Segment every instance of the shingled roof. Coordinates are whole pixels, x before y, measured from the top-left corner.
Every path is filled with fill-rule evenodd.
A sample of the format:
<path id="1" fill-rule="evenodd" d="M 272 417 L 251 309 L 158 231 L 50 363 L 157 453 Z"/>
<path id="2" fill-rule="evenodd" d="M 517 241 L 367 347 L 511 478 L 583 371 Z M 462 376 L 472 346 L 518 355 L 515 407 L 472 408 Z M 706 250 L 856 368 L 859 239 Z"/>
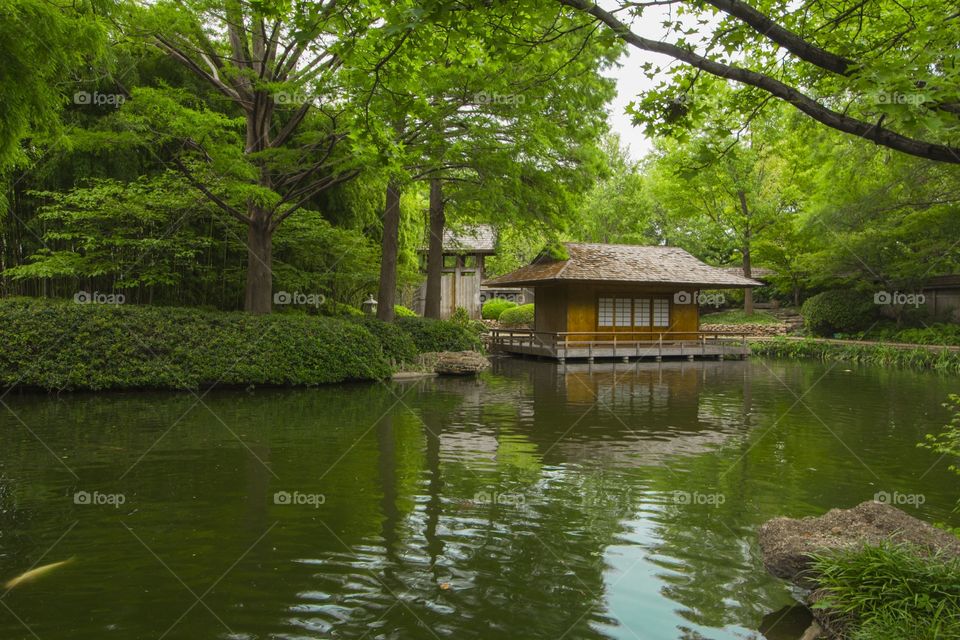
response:
<path id="1" fill-rule="evenodd" d="M 445 252 L 478 253 L 494 253 L 497 236 L 496 231 L 492 225 L 479 224 L 460 227 L 459 229 L 445 228 L 443 235 L 442 247 Z M 425 253 L 428 249 L 425 244 L 421 249 Z"/>
<path id="2" fill-rule="evenodd" d="M 530 264 L 507 274 L 484 281 L 486 286 L 547 284 L 566 281 L 642 283 L 647 284 L 672 284 L 705 288 L 741 288 L 761 286 L 760 282 L 707 265 L 682 249 L 676 247 L 604 244 L 564 243 L 570 258 L 559 261 L 544 253 Z"/>

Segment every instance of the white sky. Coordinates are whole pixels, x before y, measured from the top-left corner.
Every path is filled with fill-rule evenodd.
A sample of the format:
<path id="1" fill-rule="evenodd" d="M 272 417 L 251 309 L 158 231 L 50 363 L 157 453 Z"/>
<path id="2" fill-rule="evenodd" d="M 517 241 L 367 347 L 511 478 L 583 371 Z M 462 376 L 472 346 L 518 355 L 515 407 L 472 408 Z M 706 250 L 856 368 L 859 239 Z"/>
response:
<path id="1" fill-rule="evenodd" d="M 620 60 L 620 67 L 609 70 L 606 75 L 615 79 L 617 83 L 617 95 L 609 107 L 611 129 L 619 135 L 624 145 L 629 147 L 631 158 L 638 159 L 651 149 L 652 143 L 643 133 L 641 128 L 633 126 L 631 119 L 626 113 L 626 108 L 641 92 L 652 89 L 660 79 L 648 79 L 642 72 L 642 65 L 647 61 L 665 68 L 672 63 L 679 64 L 669 57 L 644 51 L 628 45 L 626 52 Z M 670 15 L 670 6 L 653 6 L 645 8 L 642 19 L 633 20 L 632 31 L 638 35 L 653 40 L 665 40 L 665 30 L 661 23 Z M 613 0 L 601 0 L 600 4 L 610 11 L 620 4 Z M 629 23 L 629 17 L 626 12 L 617 12 L 618 17 Z"/>

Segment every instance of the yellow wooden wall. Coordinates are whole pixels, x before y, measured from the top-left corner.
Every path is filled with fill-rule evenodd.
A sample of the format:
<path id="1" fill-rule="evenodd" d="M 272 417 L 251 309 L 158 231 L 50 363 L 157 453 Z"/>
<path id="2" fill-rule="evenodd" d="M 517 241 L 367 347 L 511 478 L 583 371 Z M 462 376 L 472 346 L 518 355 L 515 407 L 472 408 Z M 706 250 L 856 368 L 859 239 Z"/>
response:
<path id="1" fill-rule="evenodd" d="M 686 334 L 682 332 L 696 332 L 699 328 L 699 308 L 692 301 L 694 291 L 690 291 L 691 303 L 678 305 L 673 296 L 679 289 L 675 287 L 661 286 L 620 285 L 605 283 L 568 283 L 548 287 L 537 287 L 535 296 L 536 328 L 540 331 L 594 332 L 601 331 L 613 331 L 619 333 L 631 333 L 623 339 L 643 339 L 648 336 L 637 334 L 649 334 L 649 339 L 656 339 L 660 329 L 656 328 L 645 329 L 630 327 L 607 327 L 601 328 L 597 326 L 597 301 L 599 297 L 649 297 L 660 296 L 669 298 L 671 326 L 662 330 L 673 334 L 663 339 L 696 339 L 695 333 Z M 576 339 L 589 340 L 591 336 L 569 336 L 571 341 Z"/>

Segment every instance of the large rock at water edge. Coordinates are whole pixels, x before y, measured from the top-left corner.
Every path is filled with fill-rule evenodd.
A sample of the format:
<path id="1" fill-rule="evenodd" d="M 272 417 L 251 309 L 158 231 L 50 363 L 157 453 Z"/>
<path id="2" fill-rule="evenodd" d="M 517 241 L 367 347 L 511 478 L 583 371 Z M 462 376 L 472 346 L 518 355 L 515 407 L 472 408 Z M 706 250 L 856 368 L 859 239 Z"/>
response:
<path id="1" fill-rule="evenodd" d="M 760 527 L 758 536 L 764 564 L 773 575 L 787 579 L 801 586 L 813 587 L 810 577 L 804 575 L 811 563 L 810 554 L 861 547 L 865 545 L 877 545 L 883 542 L 906 543 L 932 555 L 939 552 L 954 557 L 960 557 L 960 540 L 950 533 L 937 528 L 887 504 L 869 500 L 849 509 L 834 509 L 821 516 L 796 519 L 782 517 L 771 520 Z"/>
<path id="2" fill-rule="evenodd" d="M 462 351 L 458 352 L 441 352 L 436 354 L 436 361 L 434 366 L 434 370 L 437 374 L 444 375 L 473 375 L 489 367 L 490 363 L 488 359 L 480 353 L 475 351 Z"/>

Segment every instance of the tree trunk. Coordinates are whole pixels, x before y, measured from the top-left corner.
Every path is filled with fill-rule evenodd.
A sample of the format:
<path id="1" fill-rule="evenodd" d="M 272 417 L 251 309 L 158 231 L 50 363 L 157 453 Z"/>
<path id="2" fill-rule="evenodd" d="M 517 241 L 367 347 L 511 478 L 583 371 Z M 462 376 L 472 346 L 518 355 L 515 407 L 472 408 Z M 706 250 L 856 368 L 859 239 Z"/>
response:
<path id="1" fill-rule="evenodd" d="M 750 211 L 747 204 L 746 195 L 743 190 L 739 190 L 738 195 L 742 212 L 745 220 L 744 227 L 742 255 L 743 259 L 742 264 L 744 277 L 748 278 L 752 278 L 751 256 L 751 238 Z M 748 287 L 744 291 L 744 311 L 746 315 L 752 315 L 754 312 L 753 289 Z"/>
<path id="2" fill-rule="evenodd" d="M 248 253 L 245 298 L 245 310 L 250 313 L 259 314 L 267 314 L 271 312 L 272 300 L 272 233 L 267 211 L 257 206 L 251 206 L 249 210 L 251 221 L 248 227 L 248 234 L 247 243 Z"/>
<path id="3" fill-rule="evenodd" d="M 430 318 L 441 319 L 441 291 L 443 256 L 442 240 L 445 226 L 445 214 L 442 191 L 442 183 L 439 179 L 435 178 L 430 181 L 429 224 L 429 237 L 427 261 L 427 274 L 424 316 Z"/>
<path id="4" fill-rule="evenodd" d="M 396 299 L 400 211 L 401 188 L 391 180 L 386 189 L 385 207 L 383 223 L 382 248 L 377 317 L 386 322 L 392 322 L 394 318 L 394 307 Z"/>

